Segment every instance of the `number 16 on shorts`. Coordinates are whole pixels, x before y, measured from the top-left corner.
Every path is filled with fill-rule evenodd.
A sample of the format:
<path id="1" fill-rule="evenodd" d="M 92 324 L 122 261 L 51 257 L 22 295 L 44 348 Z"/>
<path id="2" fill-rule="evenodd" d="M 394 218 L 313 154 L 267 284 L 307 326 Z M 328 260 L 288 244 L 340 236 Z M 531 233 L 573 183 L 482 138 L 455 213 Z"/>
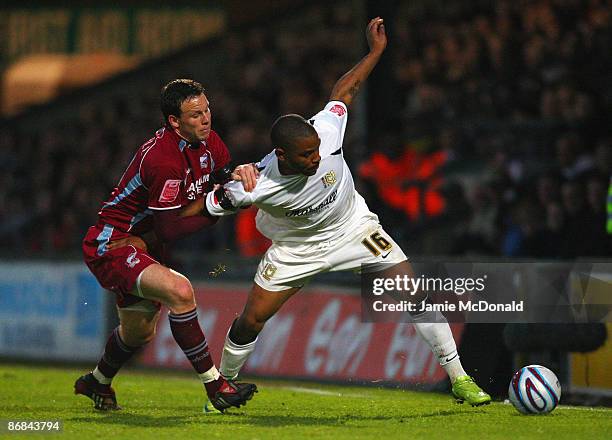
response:
<path id="1" fill-rule="evenodd" d="M 383 252 L 388 252 L 392 248 L 392 244 L 378 232 L 375 232 L 365 238 L 361 242 L 375 257 L 379 256 Z M 385 258 L 388 253 L 382 257 Z"/>

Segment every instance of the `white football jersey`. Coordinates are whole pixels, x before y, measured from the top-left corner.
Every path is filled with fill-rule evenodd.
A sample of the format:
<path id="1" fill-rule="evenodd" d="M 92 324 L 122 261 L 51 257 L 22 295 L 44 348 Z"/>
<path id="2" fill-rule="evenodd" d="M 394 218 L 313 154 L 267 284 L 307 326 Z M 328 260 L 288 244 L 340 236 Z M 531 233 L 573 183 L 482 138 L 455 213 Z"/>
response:
<path id="1" fill-rule="evenodd" d="M 321 141 L 319 149 L 321 160 L 316 174 L 312 176 L 298 175 L 283 175 L 279 172 L 277 156 L 273 150 L 258 163 L 260 174 L 253 192 L 246 192 L 241 182 L 229 182 L 224 187 L 227 195 L 235 209 L 227 210 L 220 206 L 212 191 L 207 195 L 206 205 L 210 214 L 220 216 L 235 213 L 237 208 L 254 205 L 260 208 L 256 217 L 257 229 L 265 236 L 276 242 L 316 242 L 336 238 L 350 230 L 351 226 L 359 224 L 364 217 L 378 219 L 369 210 L 363 198 L 356 192 L 351 173 L 343 157 L 342 144 L 347 122 L 348 111 L 344 103 L 337 101 L 331 101 L 317 114 L 309 120 L 315 129 Z"/>

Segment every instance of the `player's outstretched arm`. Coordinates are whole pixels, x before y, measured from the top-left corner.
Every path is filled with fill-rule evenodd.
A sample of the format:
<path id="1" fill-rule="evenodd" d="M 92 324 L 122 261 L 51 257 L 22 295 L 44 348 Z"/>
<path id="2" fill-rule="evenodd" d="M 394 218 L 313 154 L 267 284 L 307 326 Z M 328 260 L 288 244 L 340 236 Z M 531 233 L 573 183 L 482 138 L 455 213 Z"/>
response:
<path id="1" fill-rule="evenodd" d="M 382 18 L 376 17 L 370 21 L 366 28 L 366 36 L 369 48 L 369 53 L 364 57 L 350 70 L 339 79 L 334 86 L 331 93 L 330 101 L 334 100 L 343 101 L 348 107 L 357 93 L 362 83 L 367 79 L 371 72 L 378 62 L 387 45 L 387 39 Z"/>
<path id="2" fill-rule="evenodd" d="M 209 192 L 206 197 L 203 215 L 217 218 L 221 216 L 225 216 L 235 214 L 241 208 L 245 208 L 257 203 L 257 197 L 256 192 L 247 192 L 243 186 L 242 182 L 234 181 L 218 187 L 213 191 Z"/>
<path id="3" fill-rule="evenodd" d="M 232 180 L 241 182 L 243 187 L 246 192 L 250 192 L 255 188 L 259 174 L 257 167 L 252 163 L 244 164 L 238 166 L 232 171 L 230 176 Z M 195 201 L 180 209 L 179 214 L 180 217 L 189 217 L 194 216 L 207 215 L 207 211 L 205 209 L 205 197 Z"/>

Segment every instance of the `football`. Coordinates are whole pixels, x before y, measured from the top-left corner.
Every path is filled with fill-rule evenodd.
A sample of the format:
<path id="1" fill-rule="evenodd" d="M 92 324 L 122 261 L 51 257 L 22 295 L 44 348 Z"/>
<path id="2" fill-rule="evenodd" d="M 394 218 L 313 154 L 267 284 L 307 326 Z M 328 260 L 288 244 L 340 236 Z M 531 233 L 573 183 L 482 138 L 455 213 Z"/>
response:
<path id="1" fill-rule="evenodd" d="M 554 410 L 558 404 L 561 396 L 561 389 L 559 381 L 556 375 L 548 368 L 538 365 L 528 365 L 517 371 L 513 376 L 508 388 L 509 400 L 518 411 L 524 414 L 547 414 Z"/>

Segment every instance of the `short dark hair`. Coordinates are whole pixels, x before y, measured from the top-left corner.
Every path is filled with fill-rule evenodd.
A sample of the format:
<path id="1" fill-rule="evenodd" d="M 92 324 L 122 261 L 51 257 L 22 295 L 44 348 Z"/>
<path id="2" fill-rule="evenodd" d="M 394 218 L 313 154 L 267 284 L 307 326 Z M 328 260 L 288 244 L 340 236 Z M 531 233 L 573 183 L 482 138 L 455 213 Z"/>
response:
<path id="1" fill-rule="evenodd" d="M 171 81 L 162 88 L 161 95 L 161 110 L 164 116 L 164 121 L 167 123 L 169 115 L 180 116 L 182 103 L 189 98 L 201 95 L 205 93 L 205 90 L 201 83 L 191 79 L 176 79 Z"/>
<path id="2" fill-rule="evenodd" d="M 288 114 L 280 117 L 273 123 L 270 134 L 273 148 L 294 148 L 296 139 L 305 138 L 317 135 L 316 131 L 312 125 L 301 116 L 296 114 Z"/>

